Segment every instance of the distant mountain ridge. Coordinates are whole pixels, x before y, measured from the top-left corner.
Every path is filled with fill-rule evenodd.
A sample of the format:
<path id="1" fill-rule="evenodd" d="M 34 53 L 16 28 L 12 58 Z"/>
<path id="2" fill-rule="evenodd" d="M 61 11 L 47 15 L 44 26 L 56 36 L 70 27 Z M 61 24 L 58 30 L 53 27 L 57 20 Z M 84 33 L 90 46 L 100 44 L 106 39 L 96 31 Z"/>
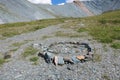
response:
<path id="1" fill-rule="evenodd" d="M 75 17 L 73 18 L 79 17 L 83 17 L 97 15 L 107 11 L 120 9 L 120 0 L 101 0 L 85 1 L 75 1 L 72 3 L 67 4 L 63 5 L 51 5 L 35 4 L 28 2 L 30 1 L 24 0 L 0 0 L 0 24 L 6 23 L 17 22 L 21 22 L 34 20 L 45 19 L 55 18 L 70 17 Z"/>

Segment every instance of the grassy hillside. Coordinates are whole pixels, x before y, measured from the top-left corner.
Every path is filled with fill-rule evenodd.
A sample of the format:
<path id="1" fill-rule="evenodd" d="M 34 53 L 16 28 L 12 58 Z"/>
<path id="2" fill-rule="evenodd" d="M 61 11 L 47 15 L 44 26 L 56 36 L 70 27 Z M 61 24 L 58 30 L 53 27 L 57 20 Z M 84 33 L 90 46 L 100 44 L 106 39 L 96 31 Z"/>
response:
<path id="1" fill-rule="evenodd" d="M 38 30 L 39 29 L 45 28 L 45 27 L 57 24 L 64 22 L 64 19 L 49 19 L 45 20 L 41 20 L 29 22 L 21 22 L 15 23 L 1 24 L 0 27 L 0 39 L 4 39 L 5 38 L 10 37 L 24 33 L 25 33 Z"/>
<path id="2" fill-rule="evenodd" d="M 120 48 L 120 11 L 113 11 L 115 12 L 111 12 L 105 13 L 99 16 L 90 17 L 85 19 L 86 20 L 84 24 L 87 24 L 87 27 L 84 29 L 87 30 L 94 38 L 95 39 L 103 43 L 110 43 L 112 47 L 116 48 Z M 82 29 L 79 29 L 79 33 L 81 30 Z"/>
<path id="3" fill-rule="evenodd" d="M 63 28 L 70 28 L 74 29 L 79 32 L 83 32 L 86 31 L 91 35 L 92 35 L 94 39 L 98 40 L 99 42 L 106 43 L 110 44 L 111 46 L 118 49 L 119 47 L 120 49 L 120 11 L 115 11 L 111 12 L 108 12 L 101 15 L 97 16 L 82 18 L 74 18 L 58 19 L 41 20 L 38 21 L 28 22 L 15 23 L 9 24 L 4 24 L 0 25 L 0 38 L 3 39 L 9 37 L 10 37 L 24 33 L 25 33 L 38 30 L 39 29 L 44 28 L 48 26 L 57 24 L 64 23 Z M 84 27 L 81 27 L 82 26 Z"/>

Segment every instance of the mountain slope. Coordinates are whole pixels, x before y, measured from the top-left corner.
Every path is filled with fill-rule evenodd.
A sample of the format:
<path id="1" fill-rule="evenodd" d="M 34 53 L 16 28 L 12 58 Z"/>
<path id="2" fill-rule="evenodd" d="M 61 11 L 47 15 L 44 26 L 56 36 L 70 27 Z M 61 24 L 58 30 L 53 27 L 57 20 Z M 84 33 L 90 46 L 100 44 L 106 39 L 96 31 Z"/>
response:
<path id="1" fill-rule="evenodd" d="M 37 4 L 33 4 L 25 0 L 0 0 L 0 23 L 18 22 L 19 22 L 35 20 L 44 19 L 53 18 L 70 17 L 82 17 L 95 15 L 100 14 L 103 12 L 107 11 L 112 10 L 120 9 L 120 0 L 98 0 L 90 1 L 86 1 L 78 2 L 80 1 L 75 1 L 72 3 L 67 4 L 58 6 L 56 5 L 47 5 Z"/>

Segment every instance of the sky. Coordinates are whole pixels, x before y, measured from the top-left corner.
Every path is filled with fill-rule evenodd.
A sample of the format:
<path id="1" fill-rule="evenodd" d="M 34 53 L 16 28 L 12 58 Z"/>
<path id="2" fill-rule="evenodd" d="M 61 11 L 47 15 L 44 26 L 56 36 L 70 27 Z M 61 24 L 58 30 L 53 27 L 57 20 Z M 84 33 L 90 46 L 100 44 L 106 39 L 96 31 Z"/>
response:
<path id="1" fill-rule="evenodd" d="M 44 4 L 46 4 L 57 5 L 55 4 L 60 5 L 64 5 L 64 3 L 70 3 L 74 1 L 72 0 L 27 0 L 29 1 L 36 4 L 41 4 L 39 3 Z M 81 1 L 91 1 L 89 0 L 78 0 Z"/>
<path id="2" fill-rule="evenodd" d="M 67 2 L 64 0 L 52 0 L 52 4 L 61 4 Z"/>

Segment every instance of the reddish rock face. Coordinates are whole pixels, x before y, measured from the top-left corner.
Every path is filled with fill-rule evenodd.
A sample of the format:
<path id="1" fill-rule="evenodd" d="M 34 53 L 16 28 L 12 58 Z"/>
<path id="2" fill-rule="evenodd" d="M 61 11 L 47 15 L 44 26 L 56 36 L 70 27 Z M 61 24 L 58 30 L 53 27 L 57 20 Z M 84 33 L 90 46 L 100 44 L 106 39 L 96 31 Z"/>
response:
<path id="1" fill-rule="evenodd" d="M 88 16 L 93 16 L 94 14 L 88 9 L 84 3 L 77 0 L 76 0 L 72 2 L 76 3 L 74 4 L 78 6 L 79 6 L 80 10 L 81 9 L 86 13 L 87 13 Z"/>

